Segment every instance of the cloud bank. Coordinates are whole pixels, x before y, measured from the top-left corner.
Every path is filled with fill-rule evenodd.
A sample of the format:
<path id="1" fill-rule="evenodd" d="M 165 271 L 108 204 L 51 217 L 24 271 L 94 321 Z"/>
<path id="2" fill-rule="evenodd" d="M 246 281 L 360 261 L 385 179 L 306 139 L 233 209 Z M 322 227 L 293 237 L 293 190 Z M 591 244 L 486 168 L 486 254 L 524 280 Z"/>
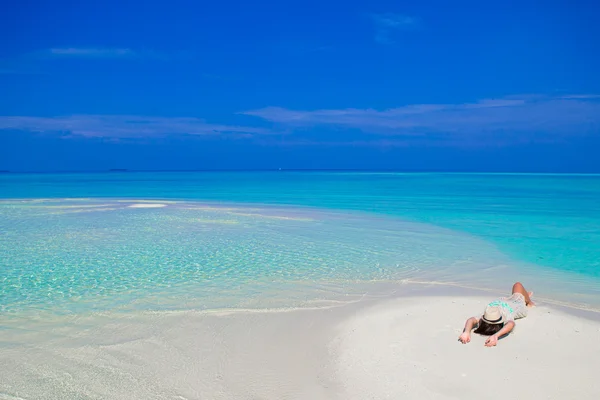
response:
<path id="1" fill-rule="evenodd" d="M 208 123 L 200 118 L 182 117 L 151 117 L 131 115 L 78 115 L 51 117 L 21 116 L 0 116 L 0 130 L 40 132 L 58 134 L 63 137 L 107 138 L 116 139 L 138 139 L 180 136 L 200 136 L 221 135 L 232 138 L 253 138 L 258 144 L 293 146 L 378 146 L 385 147 L 418 145 L 433 146 L 496 146 L 532 143 L 565 143 L 591 136 L 600 137 L 600 95 L 573 94 L 560 96 L 523 95 L 456 104 L 413 104 L 384 110 L 351 108 L 343 109 L 295 110 L 278 107 L 269 107 L 239 113 L 249 116 L 261 118 L 263 127 Z"/>
<path id="2" fill-rule="evenodd" d="M 370 134 L 409 138 L 451 143 L 499 143 L 548 142 L 565 140 L 571 137 L 590 135 L 600 133 L 600 96 L 593 95 L 545 96 L 532 95 L 528 96 L 514 96 L 498 99 L 487 99 L 471 103 L 455 104 L 415 104 L 384 110 L 350 108 L 346 109 L 294 110 L 278 107 L 270 107 L 244 112 L 243 114 L 259 117 L 283 127 L 295 129 L 321 126 L 357 130 Z"/>
<path id="3" fill-rule="evenodd" d="M 126 139 L 163 137 L 173 135 L 191 135 L 198 136 L 230 134 L 236 136 L 244 136 L 268 133 L 265 129 L 229 125 L 211 124 L 197 118 L 179 118 L 112 115 L 72 115 L 74 116 L 50 117 L 12 116 L 0 116 L 0 130 L 13 130 L 52 133 L 61 133 L 66 136 L 77 136 L 91 138 L 103 138 Z"/>

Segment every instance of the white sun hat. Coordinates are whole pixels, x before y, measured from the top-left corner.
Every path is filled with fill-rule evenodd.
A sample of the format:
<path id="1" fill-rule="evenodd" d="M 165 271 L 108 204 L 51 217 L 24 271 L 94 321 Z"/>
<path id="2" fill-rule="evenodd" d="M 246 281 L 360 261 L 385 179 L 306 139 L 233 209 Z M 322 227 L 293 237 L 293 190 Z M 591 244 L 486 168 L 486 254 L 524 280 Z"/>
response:
<path id="1" fill-rule="evenodd" d="M 485 310 L 483 317 L 483 321 L 489 324 L 499 324 L 503 323 L 503 317 L 500 311 L 500 310 L 499 306 L 492 306 L 488 305 Z"/>

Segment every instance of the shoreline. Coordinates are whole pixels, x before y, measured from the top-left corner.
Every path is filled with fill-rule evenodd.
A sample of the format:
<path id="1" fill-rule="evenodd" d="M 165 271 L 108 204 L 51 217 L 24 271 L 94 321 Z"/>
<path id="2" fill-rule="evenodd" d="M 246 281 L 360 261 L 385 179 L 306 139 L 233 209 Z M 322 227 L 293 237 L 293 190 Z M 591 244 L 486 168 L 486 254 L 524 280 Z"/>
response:
<path id="1" fill-rule="evenodd" d="M 407 280 L 397 282 L 366 282 L 359 284 L 364 286 L 371 285 L 380 285 L 379 291 L 383 286 L 388 290 L 395 288 L 392 293 L 378 294 L 371 294 L 365 293 L 361 295 L 355 293 L 351 295 L 360 298 L 356 300 L 321 299 L 308 301 L 318 303 L 338 303 L 326 306 L 303 306 L 267 308 L 218 308 L 201 310 L 145 311 L 145 313 L 175 313 L 196 312 L 200 314 L 221 316 L 233 314 L 256 313 L 278 313 L 302 311 L 313 311 L 331 309 L 349 306 L 362 302 L 392 301 L 409 297 L 432 297 L 443 296 L 495 298 L 509 296 L 509 293 L 502 294 L 499 290 L 491 288 L 479 288 L 450 282 L 424 281 Z M 583 304 L 571 303 L 544 297 L 539 297 L 534 293 L 536 307 L 540 306 L 574 316 L 587 319 L 593 321 L 600 322 L 600 308 L 596 308 Z M 399 289 L 409 289 L 408 293 L 399 291 Z"/>
<path id="2" fill-rule="evenodd" d="M 151 309 L 133 307 L 132 304 L 136 304 L 141 300 L 108 309 L 93 310 L 81 312 L 68 312 L 58 314 L 50 310 L 22 310 L 0 313 L 0 319 L 35 320 L 61 319 L 66 323 L 73 319 L 113 316 L 118 317 L 126 317 L 130 315 L 164 315 L 194 313 L 199 315 L 216 316 L 223 316 L 239 314 L 284 313 L 289 313 L 301 311 L 316 311 L 346 307 L 365 302 L 386 301 L 409 297 L 434 297 L 438 296 L 483 297 L 490 298 L 507 296 L 511 293 L 501 291 L 495 288 L 477 287 L 455 282 L 429 281 L 404 279 L 395 281 L 333 282 L 344 286 L 336 287 L 339 291 L 342 287 L 349 292 L 322 297 L 314 297 L 294 305 L 237 307 L 233 306 L 201 308 L 187 305 L 181 308 Z M 536 304 L 577 317 L 600 322 L 600 308 L 596 308 L 587 304 L 572 303 L 536 295 L 542 290 L 534 290 L 534 299 Z M 311 288 L 322 293 L 326 290 L 322 287 L 323 283 L 314 283 Z M 272 292 L 271 295 L 277 294 L 281 296 L 280 292 Z M 170 299 L 168 304 L 173 304 L 174 299 Z M 297 282 L 287 282 L 292 285 Z M 329 293 L 337 292 L 332 289 Z M 525 283 L 529 289 L 529 284 Z"/>
<path id="3" fill-rule="evenodd" d="M 227 399 L 261 398 L 266 399 L 381 399 L 402 394 L 425 398 L 468 398 L 500 398 L 506 394 L 503 388 L 491 394 L 483 392 L 482 386 L 511 379 L 511 387 L 538 399 L 545 388 L 526 384 L 528 373 L 553 382 L 550 398 L 568 398 L 576 391 L 579 398 L 598 398 L 600 389 L 593 375 L 600 367 L 600 314 L 592 312 L 570 313 L 542 303 L 530 310 L 529 316 L 517 322 L 515 332 L 491 349 L 483 347 L 483 338 L 473 334 L 471 344 L 463 345 L 456 341 L 466 318 L 479 312 L 496 295 L 472 289 L 436 285 L 404 284 L 401 291 L 381 296 L 371 294 L 345 304 L 307 309 L 144 312 L 126 317 L 108 313 L 72 318 L 70 326 L 47 326 L 37 333 L 43 342 L 32 341 L 25 346 L 0 347 L 0 364 L 12 368 L 0 367 L 0 398 L 65 398 L 76 397 L 118 399 L 198 398 Z M 488 369 L 505 371 L 487 376 Z"/>

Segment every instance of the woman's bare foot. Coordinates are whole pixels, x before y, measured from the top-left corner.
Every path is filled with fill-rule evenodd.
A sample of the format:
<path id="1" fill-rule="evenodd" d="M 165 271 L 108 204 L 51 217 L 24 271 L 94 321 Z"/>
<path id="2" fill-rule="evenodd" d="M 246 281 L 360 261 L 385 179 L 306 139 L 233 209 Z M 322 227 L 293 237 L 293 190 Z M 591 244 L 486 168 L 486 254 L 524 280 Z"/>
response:
<path id="1" fill-rule="evenodd" d="M 533 291 L 529 291 L 528 294 L 528 295 L 530 299 L 529 304 L 527 304 L 528 307 L 532 307 L 536 305 L 535 304 L 531 298 L 533 297 Z"/>

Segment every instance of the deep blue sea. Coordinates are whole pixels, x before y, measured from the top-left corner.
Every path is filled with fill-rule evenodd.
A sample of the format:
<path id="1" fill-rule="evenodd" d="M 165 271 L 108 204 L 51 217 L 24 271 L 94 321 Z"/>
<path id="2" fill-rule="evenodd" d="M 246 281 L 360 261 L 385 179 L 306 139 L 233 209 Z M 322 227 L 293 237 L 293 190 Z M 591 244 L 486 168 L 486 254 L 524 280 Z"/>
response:
<path id="1" fill-rule="evenodd" d="M 119 308 L 167 309 L 280 306 L 295 306 L 355 293 L 359 284 L 377 282 L 425 281 L 508 291 L 512 282 L 521 281 L 543 299 L 594 309 L 600 308 L 600 175 L 481 174 L 358 172 L 125 172 L 121 173 L 57 174 L 0 174 L 0 312 L 6 315 L 37 312 L 72 313 Z"/>

